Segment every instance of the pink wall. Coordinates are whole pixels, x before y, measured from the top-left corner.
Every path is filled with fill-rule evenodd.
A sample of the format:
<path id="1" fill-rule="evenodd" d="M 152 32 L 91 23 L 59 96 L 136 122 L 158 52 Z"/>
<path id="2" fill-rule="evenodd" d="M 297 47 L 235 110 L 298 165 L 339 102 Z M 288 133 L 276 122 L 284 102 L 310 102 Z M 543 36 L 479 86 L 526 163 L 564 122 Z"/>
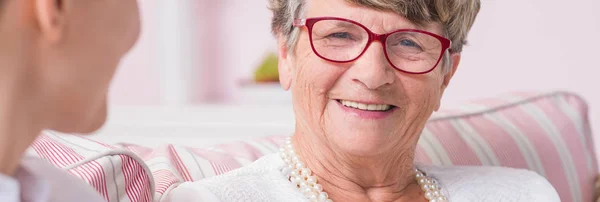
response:
<path id="1" fill-rule="evenodd" d="M 444 99 L 444 103 L 453 103 L 483 96 L 491 96 L 510 91 L 562 89 L 575 92 L 586 98 L 591 106 L 591 113 L 594 130 L 600 133 L 600 94 L 594 89 L 599 85 L 600 65 L 598 61 L 600 55 L 600 1 L 594 0 L 572 0 L 567 3 L 563 0 L 482 0 L 482 9 L 470 36 L 470 45 L 465 47 L 460 68 L 446 94 Z M 236 82 L 240 79 L 248 77 L 262 56 L 269 50 L 274 50 L 275 42 L 269 31 L 269 22 L 270 14 L 264 1 L 230 0 L 213 1 L 209 0 L 186 1 L 198 10 L 197 19 L 191 20 L 201 33 L 199 44 L 206 45 L 191 55 L 201 55 L 203 59 L 198 65 L 194 83 L 194 103 L 204 100 L 231 102 L 239 97 Z M 162 28 L 154 22 L 163 16 L 159 15 L 160 6 L 152 5 L 154 1 L 141 1 L 145 28 L 141 40 L 123 64 L 115 81 L 111 95 L 114 104 L 164 104 L 164 98 L 160 92 L 161 87 L 160 66 L 154 59 L 162 57 L 155 53 L 161 38 L 154 33 Z M 178 69 L 174 66 L 166 69 Z"/>
<path id="2" fill-rule="evenodd" d="M 600 57 L 600 13 L 596 11 L 600 8 L 600 1 L 590 0 L 576 0 L 567 2 L 559 0 L 515 0 L 487 1 L 483 0 L 483 7 L 470 36 L 470 45 L 465 48 L 462 64 L 445 97 L 445 102 L 453 102 L 510 91 L 531 90 L 549 90 L 556 89 L 573 91 L 585 97 L 590 105 L 592 124 L 596 133 L 600 133 L 600 93 L 598 93 L 600 66 L 598 62 Z M 598 137 L 595 145 L 600 145 Z"/>
<path id="3" fill-rule="evenodd" d="M 159 12 L 157 5 L 154 1 L 140 1 L 140 13 L 142 20 L 142 30 L 139 39 L 134 47 L 123 60 L 115 76 L 110 93 L 110 99 L 112 103 L 123 105 L 140 105 L 157 104 L 161 103 L 159 77 L 158 45 L 158 35 L 156 22 L 160 16 L 155 15 Z"/>

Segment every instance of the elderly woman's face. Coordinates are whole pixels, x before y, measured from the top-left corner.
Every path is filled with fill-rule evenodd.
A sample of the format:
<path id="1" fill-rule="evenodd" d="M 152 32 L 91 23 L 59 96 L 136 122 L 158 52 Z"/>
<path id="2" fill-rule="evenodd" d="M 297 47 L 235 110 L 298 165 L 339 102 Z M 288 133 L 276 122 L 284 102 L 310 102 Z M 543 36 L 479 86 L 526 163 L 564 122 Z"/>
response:
<path id="1" fill-rule="evenodd" d="M 381 42 L 373 42 L 362 56 L 353 62 L 343 63 L 328 62 L 315 54 L 312 50 L 308 30 L 304 26 L 300 34 L 294 53 L 287 57 L 282 54 L 281 79 L 284 87 L 291 85 L 298 127 L 312 135 L 322 138 L 333 146 L 355 155 L 375 155 L 393 148 L 415 145 L 422 128 L 433 111 L 437 109 L 446 84 L 453 73 L 443 74 L 441 62 L 432 72 L 424 74 L 410 74 L 401 72 L 393 68 L 387 60 Z M 356 21 L 377 34 L 389 33 L 399 29 L 419 29 L 440 35 L 442 34 L 441 25 L 431 24 L 420 28 L 399 15 L 389 12 L 384 12 L 347 3 L 343 0 L 313 0 L 308 3 L 306 18 L 323 17 L 339 17 Z M 456 61 L 459 57 L 453 57 Z"/>

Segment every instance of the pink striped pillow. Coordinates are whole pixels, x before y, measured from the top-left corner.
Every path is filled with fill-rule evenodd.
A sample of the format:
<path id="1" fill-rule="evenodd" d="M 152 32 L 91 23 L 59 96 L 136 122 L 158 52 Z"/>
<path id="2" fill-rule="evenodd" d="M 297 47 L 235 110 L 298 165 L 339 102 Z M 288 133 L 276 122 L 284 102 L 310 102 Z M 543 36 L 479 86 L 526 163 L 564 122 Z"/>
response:
<path id="1" fill-rule="evenodd" d="M 154 183 L 153 178 L 149 175 L 150 171 L 141 159 L 131 151 L 100 143 L 92 140 L 77 136 L 63 135 L 57 135 L 52 132 L 44 132 L 33 144 L 27 151 L 27 155 L 39 157 L 47 160 L 52 164 L 67 171 L 73 175 L 82 179 L 95 188 L 107 201 L 134 202 L 151 202 L 153 198 Z"/>
<path id="2" fill-rule="evenodd" d="M 597 174 L 597 163 L 588 116 L 588 109 L 586 103 L 580 97 L 570 93 L 560 92 L 539 94 L 515 93 L 492 99 L 480 100 L 468 103 L 452 110 L 432 117 L 424 130 L 418 147 L 417 160 L 421 162 L 439 165 L 488 165 L 530 169 L 546 177 L 557 190 L 562 201 L 592 201 L 594 196 L 593 189 Z"/>
<path id="3" fill-rule="evenodd" d="M 160 201 L 163 195 L 167 193 L 179 183 L 187 181 L 195 181 L 221 174 L 248 164 L 266 154 L 274 153 L 279 150 L 279 145 L 283 143 L 285 136 L 272 136 L 249 141 L 237 142 L 206 148 L 194 148 L 171 145 L 153 149 L 135 145 L 126 144 L 121 146 L 136 153 L 144 160 L 149 167 L 156 183 L 155 188 L 155 201 Z"/>

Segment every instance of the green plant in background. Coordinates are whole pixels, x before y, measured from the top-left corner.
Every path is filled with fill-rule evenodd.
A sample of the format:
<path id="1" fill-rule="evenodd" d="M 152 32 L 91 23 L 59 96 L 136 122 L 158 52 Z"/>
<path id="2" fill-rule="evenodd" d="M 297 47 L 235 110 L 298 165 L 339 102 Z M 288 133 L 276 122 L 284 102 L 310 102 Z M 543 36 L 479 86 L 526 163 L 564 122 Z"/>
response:
<path id="1" fill-rule="evenodd" d="M 263 61 L 254 72 L 254 81 L 257 82 L 277 82 L 279 81 L 278 70 L 278 58 L 276 53 L 269 53 L 263 60 Z"/>

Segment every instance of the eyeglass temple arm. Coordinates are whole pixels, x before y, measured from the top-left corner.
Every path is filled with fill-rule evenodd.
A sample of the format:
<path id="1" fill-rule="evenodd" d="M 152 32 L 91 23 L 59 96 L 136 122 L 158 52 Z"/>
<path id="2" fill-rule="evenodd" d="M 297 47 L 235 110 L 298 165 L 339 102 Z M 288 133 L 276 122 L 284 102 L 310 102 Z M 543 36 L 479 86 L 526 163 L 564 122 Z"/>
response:
<path id="1" fill-rule="evenodd" d="M 301 27 L 306 25 L 306 19 L 295 19 L 293 22 L 293 26 L 296 27 Z"/>

